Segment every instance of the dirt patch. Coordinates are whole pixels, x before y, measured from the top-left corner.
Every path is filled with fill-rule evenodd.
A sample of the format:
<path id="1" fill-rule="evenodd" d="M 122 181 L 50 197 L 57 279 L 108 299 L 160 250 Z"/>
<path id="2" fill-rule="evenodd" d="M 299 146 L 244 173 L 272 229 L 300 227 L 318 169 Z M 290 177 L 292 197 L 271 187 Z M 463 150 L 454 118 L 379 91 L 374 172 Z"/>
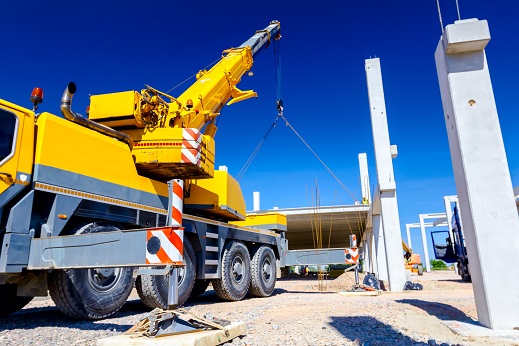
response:
<path id="1" fill-rule="evenodd" d="M 233 340 L 229 345 L 253 346 L 302 345 L 316 346 L 363 345 L 492 345 L 519 345 L 508 341 L 483 337 L 463 337 L 456 335 L 440 322 L 447 320 L 474 321 L 477 317 L 471 283 L 463 283 L 454 272 L 425 273 L 423 277 L 411 275 L 407 279 L 424 285 L 424 291 L 385 292 L 377 296 L 343 296 L 336 292 L 350 289 L 355 282 L 353 273 L 346 273 L 335 279 L 327 281 L 327 291 L 322 292 L 318 290 L 317 276 L 283 278 L 279 280 L 272 296 L 265 298 L 249 298 L 236 302 L 224 302 L 218 299 L 211 287 L 202 296 L 188 300 L 186 305 L 194 314 L 201 315 L 209 313 L 213 316 L 234 321 L 243 321 L 247 323 L 247 334 Z M 130 301 L 115 316 L 99 321 L 73 321 L 59 313 L 50 299 L 36 299 L 21 311 L 1 320 L 0 345 L 94 345 L 97 339 L 122 333 L 144 316 L 149 309 L 143 306 L 133 291 Z"/>

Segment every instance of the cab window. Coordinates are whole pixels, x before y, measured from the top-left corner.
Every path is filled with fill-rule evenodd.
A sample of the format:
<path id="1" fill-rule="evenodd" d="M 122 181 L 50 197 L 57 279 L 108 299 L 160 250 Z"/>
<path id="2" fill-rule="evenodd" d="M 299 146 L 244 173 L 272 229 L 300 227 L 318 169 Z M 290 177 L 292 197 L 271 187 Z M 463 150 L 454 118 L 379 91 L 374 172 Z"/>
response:
<path id="1" fill-rule="evenodd" d="M 16 125 L 17 119 L 15 115 L 9 112 L 0 109 L 0 165 L 5 160 L 11 156 L 14 151 L 14 141 L 16 130 Z"/>

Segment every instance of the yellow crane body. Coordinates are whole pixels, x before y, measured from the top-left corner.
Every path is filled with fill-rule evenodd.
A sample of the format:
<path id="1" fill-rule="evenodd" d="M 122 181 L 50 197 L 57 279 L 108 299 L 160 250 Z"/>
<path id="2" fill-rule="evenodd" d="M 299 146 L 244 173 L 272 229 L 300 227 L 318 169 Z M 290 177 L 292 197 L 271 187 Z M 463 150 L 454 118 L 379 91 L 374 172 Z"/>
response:
<path id="1" fill-rule="evenodd" d="M 38 188 L 52 191 L 56 189 L 63 194 L 74 195 L 95 200 L 110 200 L 110 204 L 137 207 L 143 210 L 166 213 L 168 196 L 167 184 L 139 175 L 128 151 L 128 147 L 123 143 L 57 116 L 47 113 L 42 113 L 38 118 L 36 123 L 37 131 L 34 164 L 34 180 Z"/>
<path id="2" fill-rule="evenodd" d="M 283 232 L 241 227 L 228 222 L 245 220 L 245 202 L 238 182 L 225 171 L 214 171 L 216 119 L 224 105 L 256 96 L 256 92 L 239 90 L 236 86 L 243 74 L 251 68 L 254 56 L 274 38 L 279 37 L 279 22 L 273 22 L 265 29 L 257 32 L 241 46 L 225 51 L 221 60 L 208 71 L 199 71 L 196 82 L 177 98 L 148 86 L 139 92 L 129 91 L 92 96 L 87 118 L 72 111 L 72 99 L 77 89 L 75 83 L 69 83 L 59 103 L 62 117 L 46 112 L 36 114 L 38 104 L 43 101 L 43 90 L 35 87 L 30 99 L 34 106 L 33 111 L 0 99 L 0 292 L 0 313 L 7 314 L 20 310 L 36 296 L 51 296 L 58 308 L 68 316 L 92 320 L 110 317 L 119 310 L 135 286 L 144 304 L 151 308 L 168 308 L 172 305 L 182 305 L 192 293 L 203 293 L 210 281 L 221 299 L 240 300 L 248 293 L 259 297 L 272 295 L 277 275 L 277 262 L 284 266 L 284 251 L 287 247 Z M 171 263 L 184 266 L 174 303 L 170 301 L 168 284 L 162 273 L 143 271 L 135 273 L 133 268 L 143 266 L 163 266 Z M 244 280 L 227 286 L 237 269 Z M 183 192 L 174 185 L 184 179 Z M 233 261 L 224 260 L 227 253 Z"/>
<path id="3" fill-rule="evenodd" d="M 234 178 L 225 171 L 215 170 L 213 179 L 204 179 L 192 180 L 189 185 L 189 190 L 188 195 L 184 200 L 184 208 L 192 214 L 199 214 L 203 216 L 221 219 L 230 221 L 245 220 L 246 206 L 239 184 Z"/>
<path id="4" fill-rule="evenodd" d="M 243 74 L 250 70 L 253 62 L 251 48 L 245 47 L 225 50 L 222 59 L 208 71 L 200 71 L 197 75 L 197 80 L 186 91 L 176 98 L 149 87 L 140 92 L 130 91 L 91 96 L 89 119 L 128 134 L 134 143 L 132 154 L 139 173 L 163 181 L 173 178 L 185 178 L 200 179 L 214 177 L 214 138 L 216 130 L 215 120 L 223 106 L 258 96 L 254 91 L 241 91 L 236 86 L 240 81 Z M 200 138 L 187 144 L 184 129 L 193 129 Z M 186 158 L 185 152 L 192 151 L 193 159 Z M 169 98 L 171 102 L 166 102 L 163 98 Z"/>

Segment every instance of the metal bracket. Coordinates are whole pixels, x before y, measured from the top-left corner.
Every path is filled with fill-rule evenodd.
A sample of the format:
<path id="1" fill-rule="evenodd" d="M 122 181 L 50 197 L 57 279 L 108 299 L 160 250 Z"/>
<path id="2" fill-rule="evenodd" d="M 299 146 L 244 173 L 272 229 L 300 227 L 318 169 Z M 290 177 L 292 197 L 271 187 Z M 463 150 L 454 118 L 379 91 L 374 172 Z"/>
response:
<path id="1" fill-rule="evenodd" d="M 169 274 L 171 267 L 172 266 L 167 265 L 163 267 L 165 268 L 138 268 L 133 271 L 133 277 L 136 277 L 140 275 L 165 275 Z"/>

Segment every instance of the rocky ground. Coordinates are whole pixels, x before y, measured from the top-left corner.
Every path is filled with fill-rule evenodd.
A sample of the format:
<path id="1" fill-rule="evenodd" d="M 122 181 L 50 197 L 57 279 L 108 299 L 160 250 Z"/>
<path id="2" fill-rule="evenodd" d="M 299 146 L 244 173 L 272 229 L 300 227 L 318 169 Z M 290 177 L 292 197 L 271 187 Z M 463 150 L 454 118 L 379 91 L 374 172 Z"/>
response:
<path id="1" fill-rule="evenodd" d="M 202 315 L 209 313 L 213 316 L 234 321 L 243 321 L 247 323 L 247 334 L 233 340 L 229 345 L 399 345 L 513 345 L 514 343 L 503 340 L 484 337 L 462 337 L 455 334 L 440 322 L 446 320 L 471 321 L 477 318 L 471 283 L 462 283 L 454 272 L 427 272 L 423 277 L 411 276 L 410 280 L 423 284 L 424 291 L 408 291 L 396 293 L 385 292 L 378 296 L 345 296 L 338 293 L 349 289 L 354 284 L 353 273 L 346 273 L 336 279 L 323 282 L 327 291 L 319 291 L 317 277 L 295 277 L 280 279 L 272 296 L 267 298 L 244 299 L 238 302 L 220 302 L 210 287 L 204 295 L 189 301 L 186 306 L 195 314 Z M 21 311 L 6 318 L 0 319 L 0 345 L 95 345 L 97 339 L 120 334 L 139 321 L 148 311 L 134 293 L 121 311 L 111 318 L 95 322 L 70 320 L 60 313 L 49 298 L 36 299 Z"/>

